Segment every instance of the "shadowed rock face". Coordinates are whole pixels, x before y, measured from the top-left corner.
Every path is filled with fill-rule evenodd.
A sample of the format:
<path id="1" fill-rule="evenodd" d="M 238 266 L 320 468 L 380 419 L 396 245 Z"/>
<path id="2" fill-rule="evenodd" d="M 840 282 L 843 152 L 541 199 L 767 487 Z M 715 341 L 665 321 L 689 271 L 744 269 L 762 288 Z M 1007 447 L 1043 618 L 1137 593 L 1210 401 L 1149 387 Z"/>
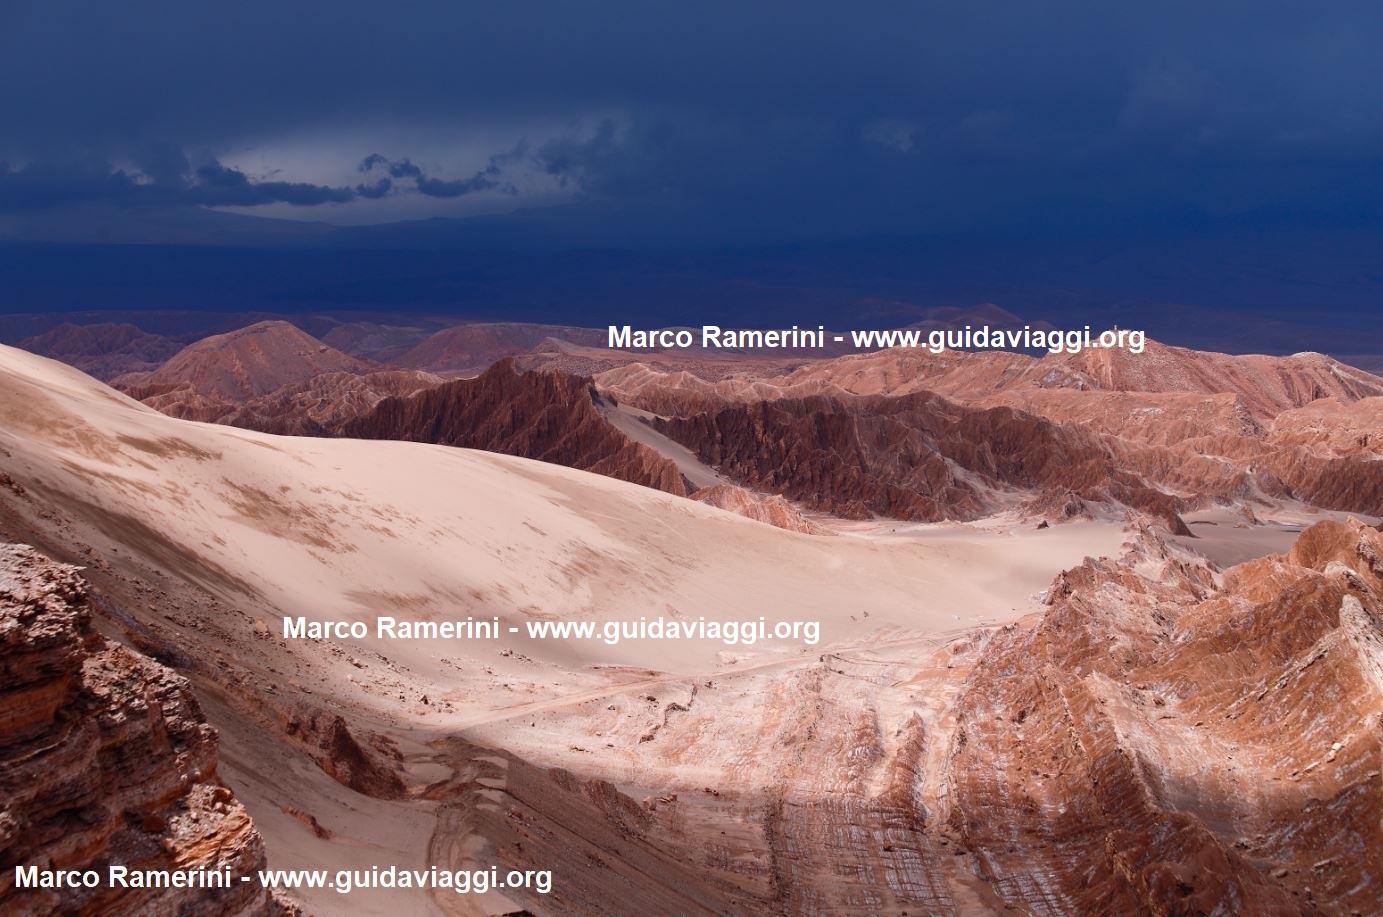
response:
<path id="1" fill-rule="evenodd" d="M 216 776 L 217 740 L 184 679 L 154 662 L 108 643 L 91 628 L 85 584 L 71 567 L 55 564 L 28 547 L 0 544 L 0 911 L 7 913 L 98 913 L 269 914 L 278 910 L 258 883 L 234 883 L 230 889 L 110 889 L 104 882 L 96 889 L 16 890 L 16 866 L 82 870 L 116 864 L 136 869 L 231 869 L 237 877 L 264 866 L 264 845 L 247 812 Z"/>
<path id="2" fill-rule="evenodd" d="M 280 718 L 285 734 L 302 742 L 311 757 L 326 774 L 339 783 L 365 795 L 383 799 L 395 799 L 404 795 L 404 787 L 398 775 L 383 764 L 357 741 L 343 718 L 316 711 L 302 715 L 288 715 Z"/>
<path id="3" fill-rule="evenodd" d="M 1218 590 L 1206 575 L 1145 546 L 1125 562 L 1091 561 L 1057 579 L 1051 609 L 1036 629 L 1000 632 L 980 658 L 957 705 L 958 724 L 949 774 L 954 803 L 949 822 L 975 852 L 982 874 L 1008 902 L 1030 913 L 1379 913 L 1383 894 L 1383 534 L 1356 523 L 1329 523 L 1307 530 L 1290 552 L 1230 568 Z M 1155 579 L 1139 576 L 1128 561 L 1162 568 Z"/>
<path id="4" fill-rule="evenodd" d="M 475 379 L 447 382 L 404 398 L 386 398 L 367 414 L 340 425 L 336 433 L 345 437 L 426 442 L 517 455 L 605 475 L 686 497 L 691 489 L 674 463 L 643 444 L 634 442 L 608 422 L 597 408 L 598 393 L 589 380 L 560 374 L 516 372 L 513 362 L 505 359 Z"/>
<path id="5" fill-rule="evenodd" d="M 909 520 L 974 519 L 997 508 L 992 490 L 1071 492 L 1092 500 L 1114 500 L 1163 518 L 1175 530 L 1181 530 L 1175 498 L 1151 488 L 1120 466 L 1096 436 L 1009 409 L 974 409 L 954 404 L 932 394 L 920 393 L 901 397 L 813 398 L 765 402 L 729 407 L 718 412 L 656 421 L 659 430 L 694 450 L 700 458 L 735 479 L 847 518 L 865 518 L 874 514 Z"/>

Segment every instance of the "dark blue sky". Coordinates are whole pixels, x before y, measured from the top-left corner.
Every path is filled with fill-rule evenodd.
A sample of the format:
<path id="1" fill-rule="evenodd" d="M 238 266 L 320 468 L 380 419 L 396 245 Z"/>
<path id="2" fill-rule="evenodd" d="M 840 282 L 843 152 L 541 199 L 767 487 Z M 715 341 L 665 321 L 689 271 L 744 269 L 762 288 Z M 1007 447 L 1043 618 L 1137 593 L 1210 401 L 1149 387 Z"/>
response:
<path id="1" fill-rule="evenodd" d="M 98 309 L 426 313 L 600 325 L 606 322 L 905 325 L 931 307 L 994 302 L 1029 320 L 1141 326 L 1166 340 L 1231 351 L 1383 353 L 1383 4 L 1376 2 L 1116 2 L 960 0 L 941 2 L 570 0 L 496 2 L 192 0 L 0 0 L 0 314 Z"/>
<path id="2" fill-rule="evenodd" d="M 1372 223 L 1380 211 L 1383 93 L 1383 4 L 1372 2 L 916 2 L 682 2 L 591 0 L 576 2 L 265 2 L 0 0 L 0 238 L 72 237 L 111 220 L 160 224 L 176 238 L 179 214 L 226 207 L 243 214 L 347 224 L 519 212 L 519 221 L 609 244 L 740 244 L 873 234 L 1023 232 L 1044 236 L 1254 223 L 1331 227 Z"/>

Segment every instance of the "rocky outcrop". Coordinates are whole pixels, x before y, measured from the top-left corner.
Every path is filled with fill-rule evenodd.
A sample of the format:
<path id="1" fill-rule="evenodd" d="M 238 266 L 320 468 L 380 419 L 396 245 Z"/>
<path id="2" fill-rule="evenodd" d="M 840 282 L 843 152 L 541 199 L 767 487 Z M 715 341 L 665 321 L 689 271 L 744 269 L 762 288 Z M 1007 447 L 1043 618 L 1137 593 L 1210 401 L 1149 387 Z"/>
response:
<path id="1" fill-rule="evenodd" d="M 755 494 L 734 485 L 720 484 L 698 490 L 690 495 L 693 499 L 781 529 L 807 534 L 826 534 L 826 529 L 810 521 L 795 507 L 781 496 Z"/>
<path id="2" fill-rule="evenodd" d="M 1383 433 L 1383 398 L 1371 397 L 1347 404 L 1328 397 L 1259 422 L 1239 395 L 1044 390 L 1013 393 L 1003 399 L 1030 413 L 1102 436 L 1125 468 L 1160 487 L 1179 493 L 1189 500 L 1206 497 L 1224 500 L 1291 498 L 1322 508 L 1383 515 Z"/>
<path id="3" fill-rule="evenodd" d="M 527 457 L 605 475 L 684 496 L 691 490 L 675 464 L 649 447 L 633 441 L 607 421 L 597 407 L 601 397 L 589 380 L 555 373 L 517 372 L 512 362 L 505 359 L 475 379 L 451 381 L 408 396 L 384 399 L 372 411 L 338 427 L 337 434 L 352 438 L 398 440 L 435 443 Z"/>
<path id="4" fill-rule="evenodd" d="M 952 828 L 975 854 L 981 875 L 1009 905 L 1028 913 L 1378 913 L 1383 899 L 1383 603 L 1383 534 L 1360 523 L 1329 523 L 1307 530 L 1290 552 L 1230 568 L 1218 589 L 1206 570 L 1188 566 L 1146 539 L 1123 561 L 1093 560 L 1059 577 L 1050 593 L 1051 609 L 1034 629 L 998 632 L 975 667 L 955 708 L 958 723 L 949 765 Z"/>
<path id="5" fill-rule="evenodd" d="M 1303 408 L 1284 412 L 1272 420 L 1269 437 L 1274 444 L 1283 447 L 1302 446 L 1324 455 L 1349 455 L 1364 452 L 1383 455 L 1383 397 L 1372 397 L 1348 403 L 1333 399 L 1321 399 Z"/>
<path id="6" fill-rule="evenodd" d="M 264 866 L 264 845 L 247 812 L 217 777 L 217 735 L 204 719 L 186 680 L 160 665 L 106 641 L 92 629 L 86 585 L 73 568 L 56 564 L 26 546 L 0 545 L 0 910 L 13 915 L 54 913 L 243 915 L 275 913 L 277 907 L 257 882 L 241 883 L 238 878 Z M 113 888 L 105 881 L 111 864 L 135 870 L 229 870 L 235 879 L 229 888 Z M 97 870 L 102 878 L 97 887 L 57 890 L 16 888 L 16 866 L 41 869 Z"/>
<path id="7" fill-rule="evenodd" d="M 283 724 L 285 733 L 304 744 L 308 753 L 325 772 L 339 783 L 365 795 L 383 799 L 395 799 L 404 796 L 405 789 L 401 778 L 375 755 L 359 745 L 342 716 L 316 711 L 308 715 L 287 717 Z"/>

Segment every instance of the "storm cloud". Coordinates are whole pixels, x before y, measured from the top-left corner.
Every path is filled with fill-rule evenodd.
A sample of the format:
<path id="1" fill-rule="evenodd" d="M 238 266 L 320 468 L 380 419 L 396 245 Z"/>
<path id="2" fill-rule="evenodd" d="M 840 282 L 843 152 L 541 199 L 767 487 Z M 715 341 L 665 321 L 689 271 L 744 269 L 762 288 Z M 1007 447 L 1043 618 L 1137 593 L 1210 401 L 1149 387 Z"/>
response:
<path id="1" fill-rule="evenodd" d="M 1366 1 L 1119 4 L 871 0 L 846 8 L 816 0 L 756 3 L 595 0 L 579 4 L 519 0 L 503 4 L 308 2 L 286 9 L 263 0 L 220 5 L 19 0 L 10 4 L 0 42 L 1 206 L 13 211 L 93 200 L 220 206 L 294 205 L 315 219 L 314 207 L 412 199 L 459 204 L 492 191 L 530 208 L 525 176 L 536 175 L 636 237 L 671 225 L 707 240 L 887 232 L 1111 223 L 1141 225 L 1268 213 L 1328 221 L 1369 219 L 1383 204 L 1376 172 L 1383 146 L 1383 7 Z M 310 164 L 279 174 L 226 166 L 232 154 L 304 137 L 362 167 L 358 176 L 314 174 Z M 425 152 L 383 141 L 429 134 L 486 137 L 490 149 L 454 155 L 441 141 Z M 204 149 L 215 163 L 181 168 L 177 158 Z"/>
<path id="2" fill-rule="evenodd" d="M 438 198 L 454 198 L 477 192 L 501 188 L 510 193 L 517 193 L 511 185 L 501 185 L 504 164 L 522 158 L 527 148 L 521 145 L 509 153 L 492 155 L 486 168 L 467 178 L 450 180 L 430 176 L 419 166 L 407 159 L 392 161 L 380 154 L 370 154 L 358 165 L 358 171 L 369 174 L 379 170 L 387 172 L 388 178 L 379 179 L 373 185 L 357 187 L 358 192 L 367 197 L 380 197 L 394 189 L 393 179 L 410 179 L 415 190 L 422 195 Z"/>
<path id="3" fill-rule="evenodd" d="M 355 189 L 276 180 L 260 181 L 214 160 L 188 171 L 157 171 L 153 174 L 115 167 L 105 160 L 94 159 L 63 161 L 37 161 L 16 169 L 0 161 L 0 213 L 20 213 L 70 205 L 105 204 L 121 207 L 226 206 L 250 207 L 276 203 L 305 207 L 350 201 L 359 193 Z"/>

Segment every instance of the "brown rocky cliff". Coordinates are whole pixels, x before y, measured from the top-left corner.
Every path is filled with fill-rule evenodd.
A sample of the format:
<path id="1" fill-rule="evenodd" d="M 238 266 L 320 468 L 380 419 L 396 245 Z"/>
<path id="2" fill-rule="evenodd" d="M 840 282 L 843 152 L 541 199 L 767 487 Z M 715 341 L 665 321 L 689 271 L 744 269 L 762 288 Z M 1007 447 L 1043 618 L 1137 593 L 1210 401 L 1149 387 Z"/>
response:
<path id="1" fill-rule="evenodd" d="M 596 404 L 600 397 L 590 380 L 558 373 L 517 372 L 512 361 L 504 359 L 476 378 L 445 383 L 406 397 L 386 398 L 367 414 L 344 423 L 336 432 L 346 437 L 435 443 L 526 457 L 588 471 L 685 496 L 691 491 L 675 464 L 643 444 L 634 442 L 603 418 Z"/>
<path id="2" fill-rule="evenodd" d="M 237 878 L 265 866 L 264 845 L 247 812 L 217 778 L 217 736 L 205 721 L 186 680 L 160 665 L 104 640 L 91 627 L 85 584 L 73 568 L 54 563 L 25 546 L 0 545 L 0 912 L 8 914 L 84 913 L 123 914 L 251 915 L 277 913 L 278 907 L 257 883 L 233 882 L 231 889 L 112 889 L 105 886 L 105 868 L 113 863 L 135 869 L 230 869 Z M 98 870 L 103 878 L 99 887 L 57 891 L 15 889 L 15 868 Z"/>

